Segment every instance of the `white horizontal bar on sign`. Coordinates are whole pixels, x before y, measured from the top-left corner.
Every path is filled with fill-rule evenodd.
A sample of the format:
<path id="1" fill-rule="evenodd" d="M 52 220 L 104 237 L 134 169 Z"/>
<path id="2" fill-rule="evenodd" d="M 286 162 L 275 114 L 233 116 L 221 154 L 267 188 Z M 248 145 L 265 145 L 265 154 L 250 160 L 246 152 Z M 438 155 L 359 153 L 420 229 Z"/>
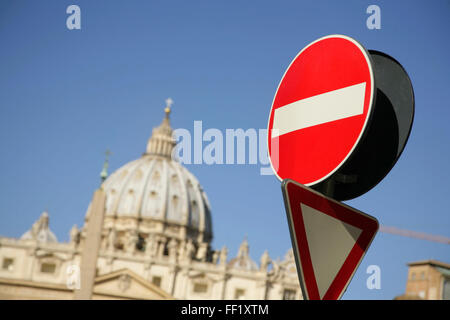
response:
<path id="1" fill-rule="evenodd" d="M 272 138 L 298 130 L 321 124 L 362 114 L 364 110 L 364 102 L 366 82 L 358 84 L 317 95 L 288 104 L 275 110 L 273 123 Z"/>

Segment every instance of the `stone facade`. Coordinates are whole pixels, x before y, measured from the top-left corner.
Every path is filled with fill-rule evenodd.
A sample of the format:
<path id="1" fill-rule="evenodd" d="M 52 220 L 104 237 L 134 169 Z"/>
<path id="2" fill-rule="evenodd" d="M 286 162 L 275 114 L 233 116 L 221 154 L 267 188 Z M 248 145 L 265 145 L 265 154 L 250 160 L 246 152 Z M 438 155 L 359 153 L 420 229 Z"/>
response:
<path id="1" fill-rule="evenodd" d="M 281 299 L 301 299 L 301 293 L 298 283 L 292 250 L 289 250 L 282 261 L 272 261 L 266 251 L 261 258 L 261 262 L 258 266 L 250 257 L 248 244 L 245 239 L 239 249 L 236 257 L 228 260 L 226 246 L 210 260 L 204 260 L 201 256 L 189 255 L 189 241 L 185 243 L 184 255 L 174 250 L 155 250 L 156 255 L 149 255 L 136 249 L 122 250 L 100 249 L 93 289 L 93 299 Z M 71 243 L 41 242 L 36 239 L 15 239 L 1 237 L 0 242 L 0 299 L 73 299 L 78 275 L 77 268 L 80 264 L 83 246 L 74 239 Z"/>

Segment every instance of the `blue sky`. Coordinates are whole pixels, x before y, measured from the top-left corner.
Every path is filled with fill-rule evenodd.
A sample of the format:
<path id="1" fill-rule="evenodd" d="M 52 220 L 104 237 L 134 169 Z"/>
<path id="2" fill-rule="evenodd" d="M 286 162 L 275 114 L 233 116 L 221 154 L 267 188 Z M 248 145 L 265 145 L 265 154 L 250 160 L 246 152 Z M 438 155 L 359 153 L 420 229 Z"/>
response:
<path id="1" fill-rule="evenodd" d="M 380 184 L 364 195 L 347 203 L 378 218 L 382 224 L 450 237 L 449 197 L 450 163 L 450 110 L 450 68 L 448 32 L 450 28 L 450 3 L 446 1 L 344 1 L 188 1 L 61 1 L 46 0 L 34 1 L 2 0 L 0 7 L 0 173 L 0 235 L 17 237 L 27 230 L 45 208 L 49 210 L 51 227 L 60 240 L 67 241 L 72 224 L 82 225 L 85 212 L 93 192 L 97 188 L 105 149 L 111 148 L 110 172 L 141 155 L 153 127 L 160 124 L 163 114 L 164 100 L 170 96 L 175 100 L 172 117 L 172 127 L 193 130 L 194 120 L 202 120 L 205 128 L 266 128 L 272 99 L 279 81 L 293 57 L 310 42 L 324 35 L 339 33 L 354 37 L 367 48 L 385 52 L 400 61 L 409 74 L 415 90 L 416 114 L 410 139 L 396 166 Z M 248 236 L 251 255 L 257 261 L 266 248 L 273 258 L 282 257 L 291 245 L 279 181 L 273 176 L 260 176 L 258 165 L 188 165 L 208 194 L 213 209 L 214 247 L 219 248 L 226 244 L 234 256 L 244 236 Z M 379 233 L 345 294 L 344 299 L 391 299 L 405 290 L 407 262 L 431 258 L 450 262 L 450 251 L 447 245 Z M 81 7 L 82 30 L 66 29 L 66 9 L 72 3 Z M 381 290 L 367 290 L 365 269 L 373 263 L 381 267 Z M 368 30 L 366 9 L 372 3 L 381 7 L 381 30 Z"/>

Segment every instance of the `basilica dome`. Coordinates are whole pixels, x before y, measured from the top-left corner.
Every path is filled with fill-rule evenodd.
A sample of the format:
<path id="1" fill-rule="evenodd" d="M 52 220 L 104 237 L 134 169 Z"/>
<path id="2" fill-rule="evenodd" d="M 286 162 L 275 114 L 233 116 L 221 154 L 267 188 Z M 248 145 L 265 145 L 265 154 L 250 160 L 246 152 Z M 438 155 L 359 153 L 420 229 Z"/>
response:
<path id="1" fill-rule="evenodd" d="M 157 234 L 166 236 L 172 232 L 171 237 L 182 241 L 190 238 L 194 243 L 208 242 L 212 241 L 212 227 L 210 207 L 207 197 L 196 177 L 171 156 L 175 143 L 169 119 L 170 107 L 166 107 L 165 111 L 166 115 L 161 125 L 153 129 L 152 135 L 148 142 L 146 152 L 139 158 L 124 165 L 114 172 L 103 182 L 102 187 L 106 195 L 104 229 L 108 230 L 113 229 L 118 232 L 127 231 L 134 229 L 138 235 L 147 238 L 153 234 Z"/>
<path id="2" fill-rule="evenodd" d="M 149 155 L 139 159 L 129 162 L 111 175 L 104 183 L 104 189 L 107 195 L 105 216 L 113 216 L 132 217 L 144 219 L 152 219 L 185 226 L 204 232 L 208 235 L 212 234 L 209 204 L 205 194 L 195 176 L 175 161 Z"/>

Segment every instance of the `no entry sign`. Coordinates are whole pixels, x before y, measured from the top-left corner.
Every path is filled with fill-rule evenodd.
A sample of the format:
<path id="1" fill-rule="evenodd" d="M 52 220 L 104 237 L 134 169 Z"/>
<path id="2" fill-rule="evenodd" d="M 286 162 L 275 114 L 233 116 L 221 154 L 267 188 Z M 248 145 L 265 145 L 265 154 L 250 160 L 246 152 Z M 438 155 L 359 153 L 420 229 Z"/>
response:
<path id="1" fill-rule="evenodd" d="M 373 217 L 339 202 L 357 197 L 374 187 L 393 167 L 403 150 L 408 139 L 414 116 L 414 94 L 411 82 L 405 70 L 398 61 L 384 53 L 376 51 L 368 51 L 354 39 L 341 35 L 330 35 L 317 40 L 305 47 L 292 61 L 280 82 L 273 101 L 268 123 L 268 149 L 272 168 L 282 183 L 283 194 L 302 291 L 306 299 L 339 299 L 348 285 L 378 229 L 378 221 Z"/>
<path id="2" fill-rule="evenodd" d="M 280 180 L 289 178 L 307 186 L 312 186 L 326 179 L 339 169 L 351 155 L 364 135 L 372 113 L 372 107 L 375 96 L 376 88 L 370 55 L 355 39 L 341 35 L 331 35 L 317 40 L 308 45 L 295 57 L 282 78 L 275 95 L 270 113 L 268 127 L 268 149 L 272 167 Z"/>

